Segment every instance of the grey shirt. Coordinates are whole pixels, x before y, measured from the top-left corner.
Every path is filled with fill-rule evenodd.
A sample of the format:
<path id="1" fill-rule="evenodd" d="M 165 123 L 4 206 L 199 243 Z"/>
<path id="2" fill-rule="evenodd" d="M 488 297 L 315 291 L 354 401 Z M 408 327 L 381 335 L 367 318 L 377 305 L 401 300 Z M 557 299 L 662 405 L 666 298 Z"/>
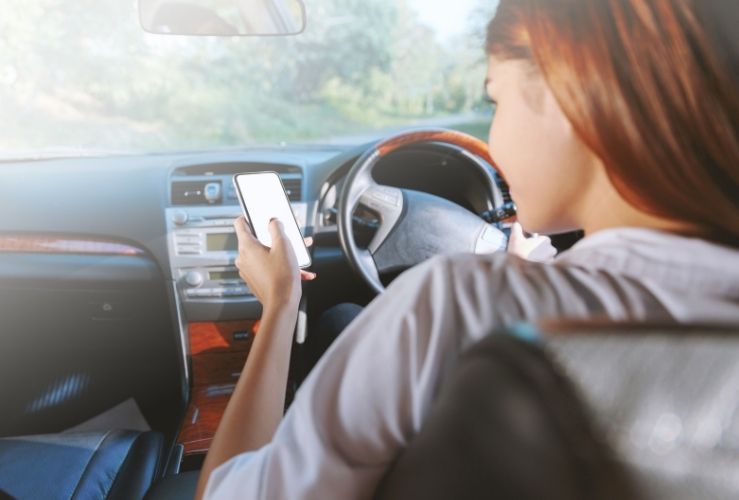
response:
<path id="1" fill-rule="evenodd" d="M 460 351 L 485 335 L 507 325 L 550 318 L 591 318 L 739 323 L 739 250 L 696 239 L 646 229 L 622 228 L 596 232 L 550 263 L 533 263 L 509 254 L 443 256 L 435 258 L 406 272 L 364 310 L 333 345 L 302 386 L 271 443 L 261 449 L 236 456 L 213 471 L 206 492 L 206 498 L 302 499 L 371 498 L 379 480 L 398 452 L 419 431 L 441 380 L 453 368 Z"/>

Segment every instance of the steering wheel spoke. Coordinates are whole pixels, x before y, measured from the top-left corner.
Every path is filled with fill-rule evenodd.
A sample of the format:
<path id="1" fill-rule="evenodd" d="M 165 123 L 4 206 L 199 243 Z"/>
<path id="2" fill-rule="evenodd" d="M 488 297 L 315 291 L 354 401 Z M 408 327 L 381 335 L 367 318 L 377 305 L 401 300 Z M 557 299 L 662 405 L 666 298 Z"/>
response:
<path id="1" fill-rule="evenodd" d="M 378 269 L 376 262 L 372 254 L 369 250 L 363 249 L 359 249 L 357 255 L 359 260 L 361 264 L 367 272 L 369 276 L 375 283 L 372 284 L 382 286 Z"/>
<path id="2" fill-rule="evenodd" d="M 352 181 L 352 188 L 348 195 L 347 201 L 347 206 L 354 208 L 360 203 L 362 198 L 366 192 L 371 191 L 380 185 L 372 178 L 371 171 L 366 171 L 358 172 Z"/>
<path id="3" fill-rule="evenodd" d="M 380 223 L 376 232 L 368 246 L 369 251 L 374 254 L 387 238 L 390 233 L 395 227 L 401 217 L 403 210 L 404 199 L 402 190 L 397 188 L 377 184 L 373 184 L 360 195 L 358 203 L 378 214 L 380 218 Z"/>

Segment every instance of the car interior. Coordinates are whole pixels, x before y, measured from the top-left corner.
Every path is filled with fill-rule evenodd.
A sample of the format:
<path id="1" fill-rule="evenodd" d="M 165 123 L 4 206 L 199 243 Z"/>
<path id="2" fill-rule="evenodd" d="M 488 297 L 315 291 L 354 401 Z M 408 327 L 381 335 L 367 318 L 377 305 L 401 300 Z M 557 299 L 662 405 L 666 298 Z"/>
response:
<path id="1" fill-rule="evenodd" d="M 500 251 L 515 216 L 515 204 L 488 153 L 484 135 L 452 122 L 425 121 L 390 126 L 337 141 L 269 141 L 220 147 L 187 147 L 188 137 L 175 148 L 105 152 L 71 148 L 51 154 L 10 155 L 0 158 L 0 400 L 0 495 L 16 498 L 191 498 L 199 471 L 257 332 L 262 308 L 235 268 L 238 244 L 232 223 L 242 212 L 232 179 L 235 174 L 270 171 L 278 174 L 302 234 L 313 239 L 310 250 L 316 281 L 305 282 L 292 353 L 298 358 L 324 312 L 341 303 L 367 304 L 402 272 L 439 253 Z M 662 325 L 552 324 L 539 327 L 553 334 L 544 342 L 532 343 L 510 331 L 488 337 L 468 353 L 443 390 L 423 432 L 399 458 L 376 494 L 377 498 L 725 498 L 739 496 L 739 424 L 735 330 L 694 326 L 682 330 Z M 300 38 L 313 20 L 312 2 L 258 2 L 240 0 L 219 16 L 203 2 L 140 1 L 133 9 L 138 21 L 130 30 L 176 44 L 187 37 L 237 41 L 239 36 Z M 506 413 L 506 398 L 514 399 L 540 418 L 522 431 L 518 413 Z M 563 252 L 583 236 L 575 232 L 552 236 L 554 247 Z M 0 85 L 17 80 L 0 61 Z M 588 432 L 581 436 L 565 422 L 581 422 Z M 207 48 L 215 66 L 220 56 L 215 45 Z M 298 384 L 290 379 L 286 410 Z M 519 367 L 532 365 L 535 378 Z"/>

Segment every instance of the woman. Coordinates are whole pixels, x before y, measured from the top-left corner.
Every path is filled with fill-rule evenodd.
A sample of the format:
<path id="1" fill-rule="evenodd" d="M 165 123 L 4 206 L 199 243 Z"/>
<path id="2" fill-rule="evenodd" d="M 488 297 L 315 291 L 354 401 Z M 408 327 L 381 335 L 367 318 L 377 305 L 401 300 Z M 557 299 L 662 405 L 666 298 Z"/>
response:
<path id="1" fill-rule="evenodd" d="M 421 427 L 435 389 L 462 349 L 500 326 L 550 317 L 739 322 L 739 117 L 736 3 L 698 0 L 503 0 L 488 30 L 486 47 L 489 58 L 487 93 L 498 104 L 490 132 L 490 152 L 510 184 L 522 224 L 531 231 L 551 233 L 583 228 L 586 238 L 552 262 L 537 263 L 506 255 L 437 257 L 403 274 L 352 322 L 306 380 L 286 416 L 280 421 L 290 347 L 300 290 L 300 274 L 278 221 L 271 224 L 274 246 L 270 251 L 254 241 L 241 218 L 236 224 L 240 242 L 239 270 L 265 307 L 261 328 L 203 468 L 198 492 L 212 498 L 363 498 L 371 496 L 386 467 Z"/>

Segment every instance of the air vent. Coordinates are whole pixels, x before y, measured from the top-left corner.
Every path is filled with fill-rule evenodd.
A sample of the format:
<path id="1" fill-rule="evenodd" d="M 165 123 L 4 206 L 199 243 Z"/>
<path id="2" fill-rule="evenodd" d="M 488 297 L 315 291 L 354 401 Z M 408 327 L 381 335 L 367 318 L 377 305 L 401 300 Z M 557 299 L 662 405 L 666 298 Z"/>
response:
<path id="1" fill-rule="evenodd" d="M 194 176 L 209 175 L 213 176 L 226 175 L 230 176 L 239 173 L 263 171 L 273 171 L 280 174 L 297 175 L 301 175 L 301 168 L 295 165 L 282 164 L 278 163 L 235 162 L 224 162 L 220 163 L 210 163 L 190 165 L 177 168 L 175 175 L 186 176 Z"/>
<path id="2" fill-rule="evenodd" d="M 300 201 L 302 197 L 302 178 L 284 178 L 283 176 L 282 181 L 285 189 L 288 195 L 288 198 L 292 201 Z"/>
<path id="3" fill-rule="evenodd" d="M 172 205 L 206 205 L 211 204 L 206 197 L 206 185 L 213 184 L 213 181 L 187 181 L 183 182 L 176 182 L 172 183 Z M 220 185 L 220 181 L 216 183 Z"/>

